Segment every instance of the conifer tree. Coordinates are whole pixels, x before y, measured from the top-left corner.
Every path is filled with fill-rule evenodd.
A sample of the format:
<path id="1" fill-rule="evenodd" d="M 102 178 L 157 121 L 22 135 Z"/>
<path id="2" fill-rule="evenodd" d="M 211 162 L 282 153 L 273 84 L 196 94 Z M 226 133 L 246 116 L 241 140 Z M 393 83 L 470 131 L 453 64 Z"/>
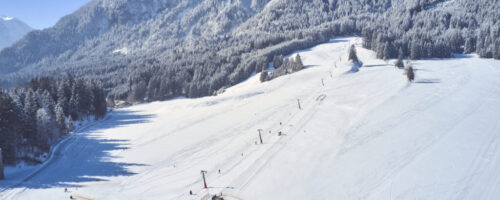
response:
<path id="1" fill-rule="evenodd" d="M 410 65 L 407 69 L 407 70 L 406 74 L 409 82 L 413 82 L 415 77 L 414 70 L 412 66 Z"/>
<path id="2" fill-rule="evenodd" d="M 297 54 L 294 61 L 294 65 L 293 70 L 295 71 L 299 71 L 303 69 L 304 67 L 302 60 L 300 56 L 300 54 Z"/>
<path id="3" fill-rule="evenodd" d="M 265 82 L 266 81 L 268 76 L 268 72 L 266 71 L 262 71 L 260 76 L 260 80 L 261 82 Z"/>
<path id="4" fill-rule="evenodd" d="M 67 78 L 63 78 L 65 79 L 62 79 L 58 87 L 57 94 L 57 103 L 63 108 L 65 116 L 67 116 L 69 115 L 68 111 L 69 101 L 71 97 L 71 87 Z"/>
<path id="5" fill-rule="evenodd" d="M 63 108 L 59 102 L 55 107 L 55 113 L 56 121 L 58 125 L 60 130 L 62 130 L 62 132 L 65 132 L 66 128 L 65 116 Z"/>
<path id="6" fill-rule="evenodd" d="M 75 127 L 73 119 L 70 115 L 69 118 L 67 122 L 66 127 L 68 132 L 74 131 Z"/>
<path id="7" fill-rule="evenodd" d="M 474 46 L 473 39 L 470 37 L 469 37 L 465 40 L 464 49 L 464 53 L 467 54 L 474 52 L 475 49 L 474 48 L 475 44 Z"/>
<path id="8" fill-rule="evenodd" d="M 42 96 L 41 100 L 42 104 L 41 106 L 44 107 L 46 107 L 48 112 L 51 116 L 55 116 L 55 104 L 56 104 L 49 92 L 46 90 L 44 90 Z"/>
<path id="9" fill-rule="evenodd" d="M 417 42 L 413 42 L 411 43 L 410 52 L 410 58 L 413 60 L 418 60 L 420 57 L 420 51 L 419 46 L 415 43 Z"/>
<path id="10" fill-rule="evenodd" d="M 0 147 L 3 152 L 5 163 L 9 163 L 15 160 L 17 150 L 21 135 L 18 133 L 22 131 L 21 120 L 19 114 L 19 110 L 16 109 L 17 107 L 11 97 L 0 89 Z"/>
<path id="11" fill-rule="evenodd" d="M 404 67 L 404 63 L 402 59 L 403 59 L 403 53 L 401 47 L 399 50 L 398 58 L 396 62 L 395 61 L 395 66 L 399 68 L 400 69 L 404 69 L 405 65 Z"/>
<path id="12" fill-rule="evenodd" d="M 80 109 L 79 111 L 80 105 L 79 107 L 80 103 L 81 100 L 80 95 L 77 89 L 76 85 L 73 85 L 71 92 L 71 97 L 69 103 L 69 112 L 70 116 L 74 119 L 77 120 L 79 119 Z"/>
<path id="13" fill-rule="evenodd" d="M 92 81 L 91 84 L 92 102 L 92 106 L 93 110 L 92 113 L 95 117 L 97 119 L 101 118 L 105 116 L 107 111 L 107 104 L 105 95 L 103 90 L 102 89 L 102 85 L 101 83 L 96 81 Z"/>
<path id="14" fill-rule="evenodd" d="M 280 68 L 283 64 L 283 56 L 281 55 L 275 55 L 273 59 L 273 65 L 275 69 L 276 69 Z"/>
<path id="15" fill-rule="evenodd" d="M 348 60 L 352 61 L 354 63 L 358 63 L 359 61 L 358 56 L 357 58 L 357 53 L 356 49 L 354 45 L 351 45 L 349 52 L 349 55 Z"/>
<path id="16" fill-rule="evenodd" d="M 24 110 L 30 119 L 35 119 L 36 117 L 36 113 L 39 108 L 39 106 L 34 92 L 30 89 L 29 89 L 25 97 L 24 104 Z"/>

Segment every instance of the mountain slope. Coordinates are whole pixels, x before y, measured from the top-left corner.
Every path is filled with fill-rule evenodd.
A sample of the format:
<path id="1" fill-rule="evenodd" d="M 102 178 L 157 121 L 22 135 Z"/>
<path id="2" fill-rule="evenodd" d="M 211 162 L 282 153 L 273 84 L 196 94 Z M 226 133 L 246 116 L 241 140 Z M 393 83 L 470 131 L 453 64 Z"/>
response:
<path id="1" fill-rule="evenodd" d="M 79 60 L 72 54 L 87 53 L 93 50 L 98 52 L 88 56 L 94 56 L 99 54 L 112 55 L 113 50 L 121 48 L 121 45 L 127 45 L 131 49 L 141 48 L 155 43 L 149 43 L 148 40 L 158 41 L 156 37 L 160 37 L 165 44 L 189 34 L 190 28 L 196 24 L 219 20 L 230 14 L 233 8 L 237 12 L 242 10 L 249 12 L 251 8 L 244 8 L 243 1 L 237 1 L 231 5 L 217 1 L 198 1 L 184 0 L 170 1 L 164 0 L 146 1 L 112 0 L 94 0 L 74 13 L 63 18 L 53 27 L 46 30 L 35 32 L 28 35 L 21 44 L 4 52 L 3 55 L 21 54 L 26 57 L 21 60 L 12 60 L 16 66 L 7 70 L 3 64 L 2 70 L 13 71 L 18 70 L 26 65 L 35 64 L 45 57 L 60 56 L 60 54 L 69 53 L 62 61 L 71 60 Z M 207 25 L 202 28 L 207 32 L 220 33 L 222 28 L 231 26 L 221 23 L 213 23 L 212 27 Z M 47 49 L 54 49 L 50 51 L 41 51 L 24 46 L 33 45 L 32 47 L 40 47 L 48 43 Z M 182 26 L 179 31 L 173 28 Z M 235 13 L 239 15 L 246 15 L 243 13 Z M 174 46 L 170 43 L 169 47 Z M 7 63 L 3 60 L 2 64 Z"/>
<path id="2" fill-rule="evenodd" d="M 27 33 L 33 29 L 27 25 L 23 22 L 15 18 L 0 16 L 0 50 L 13 44 L 20 39 Z"/>
<path id="3" fill-rule="evenodd" d="M 379 58 L 396 57 L 400 54 L 415 59 L 430 57 L 451 57 L 452 53 L 466 53 L 477 52 L 480 56 L 500 58 L 500 11 L 500 5 L 490 0 L 469 1 L 465 0 L 315 0 L 304 1 L 284 0 L 182 0 L 170 1 L 94 0 L 76 12 L 64 18 L 53 28 L 28 34 L 21 42 L 0 52 L 0 72 L 9 73 L 0 77 L 0 84 L 7 86 L 23 84 L 32 76 L 71 74 L 102 80 L 109 93 L 110 98 L 130 101 L 131 103 L 155 100 L 163 100 L 179 96 L 196 97 L 212 95 L 222 89 L 236 84 L 249 77 L 252 73 L 262 71 L 275 56 L 288 54 L 295 50 L 309 47 L 326 41 L 334 35 L 361 34 L 367 39 L 363 46 L 376 51 Z M 146 95 L 136 95 L 137 91 L 146 91 Z"/>
<path id="4" fill-rule="evenodd" d="M 413 62 L 416 69 L 416 81 L 409 85 L 402 71 L 382 60 L 375 59 L 376 53 L 359 47 L 363 44 L 361 38 L 338 38 L 329 42 L 300 52 L 304 64 L 310 66 L 301 72 L 260 83 L 258 74 L 218 96 L 193 99 L 177 99 L 169 101 L 149 103 L 113 111 L 106 120 L 75 134 L 59 148 L 61 152 L 54 161 L 34 176 L 13 189 L 2 192 L 0 196 L 7 199 L 57 198 L 64 199 L 71 195 L 101 199 L 201 199 L 208 194 L 224 194 L 226 199 L 491 199 L 500 195 L 497 186 L 499 180 L 500 154 L 495 150 L 500 140 L 498 133 L 500 126 L 499 97 L 499 61 L 468 56 L 450 59 L 433 59 Z M 348 49 L 351 44 L 357 45 L 359 58 L 366 64 L 357 73 L 350 73 L 350 64 L 346 62 Z M 207 170 L 208 189 L 204 189 L 199 170 Z M 259 144 L 258 129 L 262 129 L 263 145 Z M 7 182 L 17 179 L 7 171 Z M 297 99 L 300 99 L 302 110 L 298 110 Z"/>

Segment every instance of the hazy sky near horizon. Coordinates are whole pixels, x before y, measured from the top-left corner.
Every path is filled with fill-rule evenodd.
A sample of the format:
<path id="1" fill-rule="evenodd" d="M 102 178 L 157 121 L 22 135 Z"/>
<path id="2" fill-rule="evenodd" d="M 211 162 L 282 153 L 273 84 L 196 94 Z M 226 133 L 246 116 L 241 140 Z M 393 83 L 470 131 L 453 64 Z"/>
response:
<path id="1" fill-rule="evenodd" d="M 41 29 L 50 27 L 56 24 L 59 19 L 64 16 L 72 13 L 82 6 L 91 1 L 92 0 L 0 0 L 0 14 L 9 17 L 13 17 L 19 19 L 23 21 L 30 26 L 36 29 Z"/>

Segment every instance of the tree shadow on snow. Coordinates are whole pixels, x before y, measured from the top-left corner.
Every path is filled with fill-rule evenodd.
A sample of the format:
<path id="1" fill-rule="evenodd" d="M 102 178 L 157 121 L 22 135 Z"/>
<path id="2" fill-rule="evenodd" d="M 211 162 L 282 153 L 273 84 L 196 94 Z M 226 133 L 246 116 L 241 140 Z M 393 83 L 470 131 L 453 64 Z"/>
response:
<path id="1" fill-rule="evenodd" d="M 415 83 L 424 84 L 428 84 L 441 83 L 440 79 L 418 79 L 420 80 L 416 80 Z"/>
<path id="2" fill-rule="evenodd" d="M 147 166 L 143 164 L 112 161 L 115 159 L 119 159 L 119 157 L 111 155 L 111 151 L 118 152 L 129 149 L 129 140 L 106 139 L 98 134 L 84 134 L 86 133 L 98 133 L 113 128 L 143 123 L 147 123 L 155 115 L 145 115 L 130 111 L 124 111 L 120 110 L 111 112 L 104 120 L 94 125 L 77 131 L 83 134 L 72 136 L 60 144 L 58 150 L 54 152 L 53 158 L 32 175 L 24 179 L 25 181 L 12 186 L 13 179 L 9 182 L 9 177 L 4 181 L 0 181 L 0 187 L 27 188 L 41 189 L 45 188 L 62 187 L 79 187 L 86 182 L 94 182 L 107 181 L 107 177 L 128 176 L 136 174 L 130 170 L 130 167 Z"/>
<path id="3" fill-rule="evenodd" d="M 303 67 L 305 68 L 303 69 L 315 68 L 313 67 L 318 67 L 321 65 L 307 65 Z"/>
<path id="4" fill-rule="evenodd" d="M 391 65 L 383 64 L 376 64 L 374 65 L 364 65 L 363 67 L 369 68 L 374 67 L 387 67 Z"/>
<path id="5" fill-rule="evenodd" d="M 470 54 L 452 54 L 452 58 L 460 59 L 469 58 L 474 58 L 476 57 Z"/>
<path id="6" fill-rule="evenodd" d="M 351 65 L 351 69 L 343 73 L 346 74 L 344 75 L 351 74 L 359 72 L 360 68 L 363 67 L 364 67 L 363 62 L 359 61 L 360 62 L 349 64 Z"/>

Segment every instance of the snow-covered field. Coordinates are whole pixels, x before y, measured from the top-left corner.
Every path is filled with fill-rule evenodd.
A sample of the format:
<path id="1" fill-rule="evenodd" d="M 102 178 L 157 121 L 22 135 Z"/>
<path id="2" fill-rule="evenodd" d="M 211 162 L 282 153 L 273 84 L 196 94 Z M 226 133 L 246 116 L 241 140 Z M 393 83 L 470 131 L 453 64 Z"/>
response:
<path id="1" fill-rule="evenodd" d="M 70 195 L 82 199 L 206 199 L 208 194 L 223 194 L 226 199 L 497 199 L 500 195 L 500 78 L 500 61 L 481 59 L 471 56 L 458 56 L 452 59 L 415 61 L 416 83 L 408 84 L 404 72 L 381 60 L 376 60 L 373 52 L 358 47 L 358 55 L 365 66 L 355 73 L 346 73 L 350 68 L 346 61 L 348 45 L 362 43 L 360 38 L 339 38 L 299 53 L 307 66 L 305 70 L 261 84 L 257 75 L 217 96 L 194 99 L 179 99 L 140 105 L 112 111 L 106 119 L 71 136 L 62 143 L 49 162 L 29 178 L 17 184 L 26 174 L 7 169 L 7 181 L 0 182 L 0 199 L 68 199 Z M 208 189 L 203 189 L 200 170 L 207 170 Z M 258 129 L 262 129 L 263 145 L 259 141 Z M 298 109 L 298 98 L 303 110 Z"/>

